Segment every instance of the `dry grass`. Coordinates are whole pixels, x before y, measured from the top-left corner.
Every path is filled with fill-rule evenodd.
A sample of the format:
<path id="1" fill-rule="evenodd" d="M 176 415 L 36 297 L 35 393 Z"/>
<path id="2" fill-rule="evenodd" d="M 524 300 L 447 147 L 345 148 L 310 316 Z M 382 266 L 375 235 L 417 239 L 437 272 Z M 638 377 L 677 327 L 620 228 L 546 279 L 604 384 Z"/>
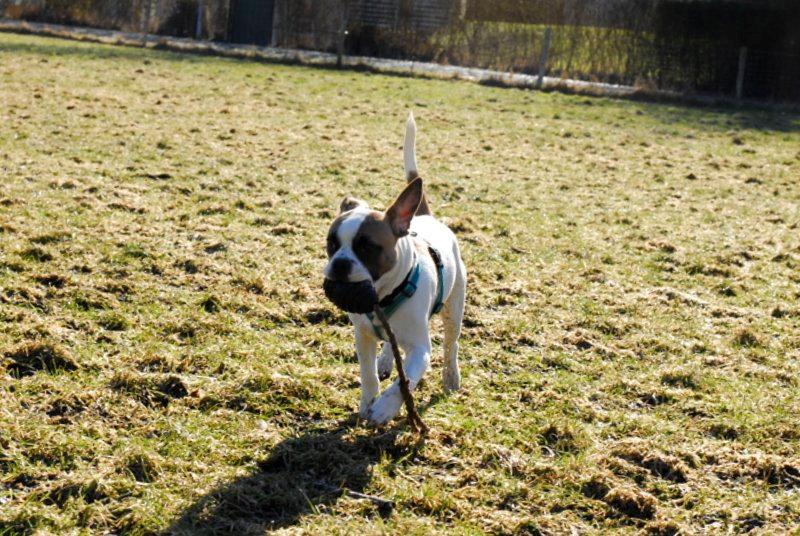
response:
<path id="1" fill-rule="evenodd" d="M 210 58 L 0 34 L 0 370 L 0 533 L 259 533 L 272 528 L 311 533 L 505 534 L 626 533 L 783 533 L 795 529 L 800 518 L 799 286 L 800 124 L 797 117 L 746 111 L 694 109 Z M 462 348 L 463 391 L 442 396 L 438 327 L 433 370 L 417 398 L 433 435 L 421 444 L 402 425 L 375 432 L 356 423 L 358 376 L 347 319 L 327 304 L 320 289 L 325 231 L 340 198 L 349 193 L 384 206 L 401 186 L 400 135 L 408 108 L 418 114 L 420 159 L 433 207 L 458 232 L 471 276 Z"/>

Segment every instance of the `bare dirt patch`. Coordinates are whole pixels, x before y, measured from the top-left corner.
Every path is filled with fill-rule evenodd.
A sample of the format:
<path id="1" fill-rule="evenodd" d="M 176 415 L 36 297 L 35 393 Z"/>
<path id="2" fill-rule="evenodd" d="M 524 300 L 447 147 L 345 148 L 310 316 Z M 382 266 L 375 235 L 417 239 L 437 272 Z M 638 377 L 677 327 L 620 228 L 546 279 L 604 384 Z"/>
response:
<path id="1" fill-rule="evenodd" d="M 52 374 L 61 371 L 70 371 L 77 370 L 78 366 L 74 359 L 65 348 L 57 344 L 38 342 L 32 342 L 19 345 L 7 351 L 3 354 L 6 370 L 14 376 L 19 377 L 29 376 L 40 371 Z"/>

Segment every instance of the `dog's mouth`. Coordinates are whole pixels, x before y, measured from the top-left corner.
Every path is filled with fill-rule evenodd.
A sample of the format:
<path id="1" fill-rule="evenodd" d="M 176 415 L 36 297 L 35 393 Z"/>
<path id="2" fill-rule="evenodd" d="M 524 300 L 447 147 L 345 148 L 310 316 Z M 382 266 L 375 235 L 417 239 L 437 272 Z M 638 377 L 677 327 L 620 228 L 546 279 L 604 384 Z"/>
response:
<path id="1" fill-rule="evenodd" d="M 335 305 L 346 312 L 358 314 L 364 314 L 372 311 L 375 304 L 379 301 L 373 285 L 370 281 L 366 280 L 354 283 L 337 281 L 325 278 L 323 285 L 324 293 L 330 301 Z"/>

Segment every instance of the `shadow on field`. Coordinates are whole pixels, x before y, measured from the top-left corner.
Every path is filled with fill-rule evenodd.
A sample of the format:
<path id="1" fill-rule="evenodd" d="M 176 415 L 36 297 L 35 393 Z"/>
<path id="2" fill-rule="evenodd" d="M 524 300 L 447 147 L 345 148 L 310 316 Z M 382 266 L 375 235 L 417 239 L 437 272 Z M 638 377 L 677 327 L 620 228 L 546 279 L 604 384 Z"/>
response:
<path id="1" fill-rule="evenodd" d="M 225 484 L 207 494 L 191 507 L 162 534 L 167 535 L 210 534 L 263 534 L 265 530 L 287 527 L 296 524 L 303 515 L 316 512 L 335 502 L 348 492 L 362 492 L 371 479 L 371 468 L 384 454 L 395 459 L 406 453 L 407 449 L 395 444 L 400 430 L 390 430 L 383 433 L 376 432 L 359 437 L 353 437 L 352 431 L 356 423 L 354 418 L 339 423 L 330 428 L 311 430 L 298 437 L 286 439 L 276 446 L 255 472 Z"/>
<path id="2" fill-rule="evenodd" d="M 90 42 L 72 45 L 66 45 L 63 39 L 54 37 L 37 36 L 38 39 L 51 40 L 53 44 L 29 43 L 24 44 L 3 42 L 0 46 L 0 52 L 19 54 L 29 54 L 46 56 L 52 59 L 73 56 L 77 56 L 87 59 L 120 59 L 137 60 L 154 59 L 154 49 L 147 49 L 132 47 L 110 45 Z M 185 54 L 155 50 L 156 55 L 161 52 L 155 59 L 188 62 L 198 62 L 203 60 L 202 55 Z"/>
<path id="3" fill-rule="evenodd" d="M 667 124 L 676 124 L 708 130 L 715 130 L 719 132 L 735 132 L 739 130 L 753 130 L 768 133 L 777 132 L 790 133 L 800 131 L 800 112 L 777 109 L 761 109 L 754 106 L 710 106 L 686 104 L 664 104 L 656 102 L 649 103 L 645 106 L 636 108 L 637 112 L 643 115 L 649 116 Z"/>

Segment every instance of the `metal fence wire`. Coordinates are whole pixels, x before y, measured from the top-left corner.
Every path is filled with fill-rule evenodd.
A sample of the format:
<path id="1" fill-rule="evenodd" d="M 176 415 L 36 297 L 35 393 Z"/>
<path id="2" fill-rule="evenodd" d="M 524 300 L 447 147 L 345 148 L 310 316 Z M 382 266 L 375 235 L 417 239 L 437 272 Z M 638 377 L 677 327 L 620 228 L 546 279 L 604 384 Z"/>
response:
<path id="1" fill-rule="evenodd" d="M 773 0 L 768 11 L 754 11 L 753 2 L 727 0 L 725 10 L 709 11 L 707 2 L 684 0 L 604 0 L 598 3 L 587 0 L 321 0 L 0 0 L 0 15 L 10 18 L 238 43 L 315 50 L 420 61 L 617 84 L 690 93 L 707 93 L 754 99 L 800 102 L 800 40 L 793 29 L 800 27 L 800 2 Z"/>

